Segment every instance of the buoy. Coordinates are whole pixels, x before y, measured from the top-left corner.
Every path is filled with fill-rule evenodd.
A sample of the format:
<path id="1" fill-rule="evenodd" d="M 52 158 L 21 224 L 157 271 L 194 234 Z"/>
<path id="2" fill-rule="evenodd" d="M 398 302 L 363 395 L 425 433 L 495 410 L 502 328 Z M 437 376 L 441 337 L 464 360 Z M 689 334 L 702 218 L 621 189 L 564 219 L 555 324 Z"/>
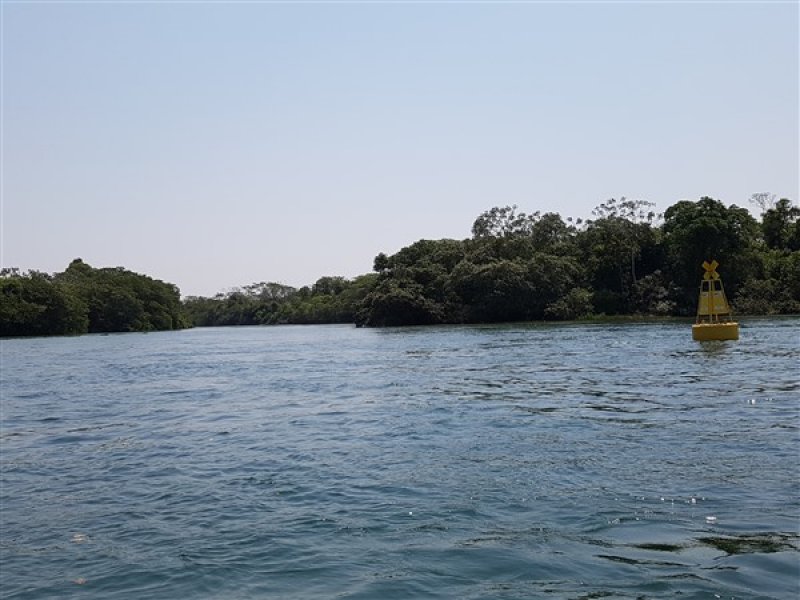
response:
<path id="1" fill-rule="evenodd" d="M 739 340 L 739 324 L 733 321 L 730 307 L 728 303 L 720 277 L 716 270 L 719 264 L 715 259 L 710 262 L 704 261 L 702 265 L 705 271 L 701 285 L 696 321 L 692 328 L 692 335 L 694 340 L 699 341 L 726 340 Z"/>

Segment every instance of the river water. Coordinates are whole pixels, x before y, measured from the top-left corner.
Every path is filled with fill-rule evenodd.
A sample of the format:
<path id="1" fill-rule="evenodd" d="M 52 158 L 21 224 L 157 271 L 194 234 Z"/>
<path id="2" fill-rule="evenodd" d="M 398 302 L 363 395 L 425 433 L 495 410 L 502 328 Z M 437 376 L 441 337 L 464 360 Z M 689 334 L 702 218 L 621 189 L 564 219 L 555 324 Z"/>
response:
<path id="1" fill-rule="evenodd" d="M 217 328 L 172 332 L 2 341 L 2 395 L 0 407 L 0 597 L 7 598 L 667 598 L 796 598 L 800 589 L 800 402 L 798 318 L 743 321 L 740 342 L 695 343 L 687 323 L 532 325 L 387 329 L 317 326 Z"/>

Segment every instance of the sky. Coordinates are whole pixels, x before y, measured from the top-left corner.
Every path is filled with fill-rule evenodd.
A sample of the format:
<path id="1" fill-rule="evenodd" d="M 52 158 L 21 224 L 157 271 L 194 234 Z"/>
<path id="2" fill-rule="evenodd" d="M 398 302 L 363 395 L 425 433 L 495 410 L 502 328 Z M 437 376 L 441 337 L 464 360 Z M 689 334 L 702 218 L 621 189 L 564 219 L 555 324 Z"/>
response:
<path id="1" fill-rule="evenodd" d="M 466 238 L 477 215 L 491 207 L 516 204 L 522 212 L 549 211 L 585 219 L 600 202 L 621 196 L 654 202 L 661 211 L 678 201 L 711 197 L 744 207 L 753 193 L 770 192 L 798 203 L 799 3 L 579 2 L 364 2 L 293 2 L 2 2 L 2 266 L 56 273 L 78 257 L 96 267 L 120 266 L 176 284 L 184 295 L 211 295 L 253 282 L 272 281 L 302 287 L 330 274 L 351 277 L 371 271 L 375 254 L 391 254 L 419 239 Z"/>

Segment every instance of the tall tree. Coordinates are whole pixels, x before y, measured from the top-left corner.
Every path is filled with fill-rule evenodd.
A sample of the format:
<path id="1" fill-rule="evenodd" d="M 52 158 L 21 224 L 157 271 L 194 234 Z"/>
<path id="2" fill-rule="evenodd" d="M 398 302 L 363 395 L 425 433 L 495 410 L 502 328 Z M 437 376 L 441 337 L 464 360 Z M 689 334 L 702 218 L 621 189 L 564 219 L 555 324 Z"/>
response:
<path id="1" fill-rule="evenodd" d="M 782 198 L 770 208 L 764 212 L 762 219 L 762 229 L 765 243 L 770 249 L 791 250 L 800 250 L 800 235 L 798 231 L 800 215 L 800 208 L 793 205 L 789 199 Z"/>
<path id="2" fill-rule="evenodd" d="M 496 237 L 504 237 L 524 235 L 529 235 L 532 226 L 538 220 L 540 215 L 538 211 L 529 215 L 523 212 L 517 213 L 517 205 L 512 206 L 494 207 L 483 213 L 474 221 L 472 228 L 473 238 Z"/>
<path id="3" fill-rule="evenodd" d="M 759 225 L 746 209 L 732 205 L 728 208 L 722 203 L 709 197 L 703 197 L 698 202 L 681 201 L 668 208 L 664 214 L 664 239 L 668 253 L 669 277 L 680 287 L 682 294 L 679 307 L 688 313 L 695 301 L 695 291 L 702 272 L 701 265 L 703 261 L 714 259 L 719 261 L 727 289 L 732 296 L 742 282 L 758 275 L 761 268 L 758 255 L 755 249 L 759 239 Z"/>
<path id="4" fill-rule="evenodd" d="M 640 263 L 643 253 L 647 252 L 651 254 L 658 241 L 657 233 L 653 226 L 660 217 L 654 210 L 654 203 L 643 200 L 630 200 L 623 197 L 618 200 L 613 198 L 601 204 L 592 211 L 594 219 L 588 220 L 578 237 L 578 242 L 583 251 L 584 260 L 593 286 L 596 291 L 595 299 L 601 312 L 613 314 L 628 312 L 632 307 L 632 291 L 640 276 L 649 274 L 657 267 L 648 264 L 643 274 Z"/>
<path id="5" fill-rule="evenodd" d="M 12 273 L 0 278 L 0 336 L 60 335 L 85 333 L 88 329 L 87 307 L 80 297 L 73 294 L 70 289 L 54 282 L 50 276 L 35 271 L 24 274 Z"/>

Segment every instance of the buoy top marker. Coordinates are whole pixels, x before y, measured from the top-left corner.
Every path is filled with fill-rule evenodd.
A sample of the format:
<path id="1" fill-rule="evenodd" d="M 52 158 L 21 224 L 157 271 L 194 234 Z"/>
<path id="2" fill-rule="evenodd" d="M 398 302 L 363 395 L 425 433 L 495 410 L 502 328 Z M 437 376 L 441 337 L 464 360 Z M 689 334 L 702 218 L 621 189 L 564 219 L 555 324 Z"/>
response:
<path id="1" fill-rule="evenodd" d="M 716 268 L 720 265 L 716 260 L 712 260 L 712 262 L 704 261 L 702 265 L 705 271 L 703 278 L 706 280 L 715 279 L 715 280 L 720 278 L 718 273 L 716 272 Z"/>
<path id="2" fill-rule="evenodd" d="M 715 259 L 710 262 L 705 261 L 701 264 L 705 272 L 701 283 L 696 322 L 692 329 L 693 333 L 693 339 L 700 341 L 719 340 L 738 340 L 738 324 L 732 320 L 731 309 L 726 297 L 720 276 L 716 270 L 719 264 Z"/>

